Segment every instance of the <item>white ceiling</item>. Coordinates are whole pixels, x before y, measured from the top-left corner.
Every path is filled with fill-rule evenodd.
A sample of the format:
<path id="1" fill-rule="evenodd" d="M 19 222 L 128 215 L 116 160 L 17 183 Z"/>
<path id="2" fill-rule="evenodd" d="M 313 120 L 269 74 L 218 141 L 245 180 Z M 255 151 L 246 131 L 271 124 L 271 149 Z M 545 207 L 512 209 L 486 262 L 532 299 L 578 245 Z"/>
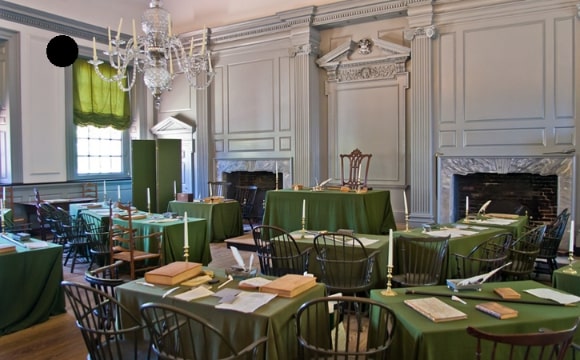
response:
<path id="1" fill-rule="evenodd" d="M 163 6 L 170 12 L 173 25 L 173 32 L 178 33 L 199 30 L 206 26 L 211 28 L 245 21 L 272 15 L 278 12 L 295 9 L 307 6 L 320 5 L 339 2 L 339 0 L 163 0 Z M 131 20 L 135 19 L 138 24 L 142 13 L 148 6 L 150 0 L 7 0 L 10 2 L 99 26 L 106 27 L 116 30 L 119 24 L 119 18 L 123 18 L 122 32 L 131 33 Z"/>

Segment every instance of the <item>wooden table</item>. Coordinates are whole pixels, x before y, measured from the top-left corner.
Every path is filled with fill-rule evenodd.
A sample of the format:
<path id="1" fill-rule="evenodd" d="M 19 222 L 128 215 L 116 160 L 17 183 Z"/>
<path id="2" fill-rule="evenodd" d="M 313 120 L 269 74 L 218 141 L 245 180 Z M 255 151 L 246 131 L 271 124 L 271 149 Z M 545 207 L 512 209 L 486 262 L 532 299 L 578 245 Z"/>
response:
<path id="1" fill-rule="evenodd" d="M 558 289 L 580 296 L 580 261 L 574 261 L 571 266 L 569 265 L 565 265 L 556 270 L 552 274 L 552 286 Z M 575 270 L 577 273 L 569 273 L 570 269 Z"/>
<path id="2" fill-rule="evenodd" d="M 264 224 L 277 226 L 289 231 L 301 229 L 303 201 L 305 200 L 306 229 L 335 231 L 339 229 L 350 229 L 363 234 L 388 234 L 390 228 L 395 230 L 396 226 L 391 206 L 389 191 L 371 190 L 365 193 L 332 191 L 332 190 L 319 191 L 301 190 L 297 191 L 291 190 L 271 190 L 266 193 L 266 204 L 263 221 Z"/>
<path id="3" fill-rule="evenodd" d="M 445 286 L 437 286 L 402 289 L 394 289 L 399 295 L 389 297 L 382 295 L 380 290 L 371 290 L 371 298 L 387 305 L 393 310 L 397 318 L 397 324 L 392 344 L 389 349 L 389 358 L 411 360 L 457 360 L 474 359 L 476 340 L 466 333 L 466 327 L 471 325 L 490 332 L 536 332 L 542 327 L 557 330 L 571 327 L 580 313 L 580 307 L 576 306 L 544 305 L 507 303 L 502 303 L 520 312 L 517 318 L 500 320 L 475 309 L 475 305 L 489 300 L 475 300 L 463 298 L 467 305 L 452 301 L 450 296 L 455 294 Z M 443 294 L 439 299 L 461 311 L 467 314 L 467 319 L 435 323 L 409 307 L 402 301 L 409 299 L 429 297 L 431 295 L 405 295 L 406 290 L 426 291 Z M 544 301 L 524 292 L 525 289 L 546 288 L 547 286 L 534 281 L 512 281 L 514 282 L 485 283 L 481 292 L 474 291 L 461 293 L 456 293 L 460 298 L 462 294 L 477 297 L 499 299 L 493 292 L 493 287 L 511 287 L 522 295 L 521 301 Z M 576 332 L 575 340 L 580 340 L 580 333 Z"/>
<path id="4" fill-rule="evenodd" d="M 16 245 L 16 252 L 0 254 L 0 307 L 0 336 L 20 330 L 45 321 L 51 316 L 65 312 L 65 306 L 64 293 L 60 285 L 63 278 L 62 255 L 63 251 L 62 246 L 46 242 L 46 247 L 32 249 Z M 0 244 L 13 244 L 9 241 L 0 236 Z M 37 240 L 32 239 L 30 243 L 42 244 Z"/>
<path id="5" fill-rule="evenodd" d="M 207 231 L 212 242 L 221 242 L 226 239 L 236 237 L 243 234 L 243 229 L 242 214 L 240 204 L 234 200 L 219 203 L 189 202 L 170 201 L 168 207 L 170 212 L 176 213 L 182 217 L 186 211 L 189 217 L 202 218 L 207 220 Z"/>
<path id="6" fill-rule="evenodd" d="M 271 360 L 284 359 L 297 359 L 298 345 L 296 337 L 294 314 L 302 303 L 325 295 L 325 286 L 320 284 L 293 298 L 276 297 L 268 303 L 259 308 L 255 312 L 247 314 L 231 310 L 214 309 L 218 302 L 218 298 L 210 296 L 188 302 L 177 299 L 171 296 L 162 299 L 162 294 L 173 286 L 159 286 L 151 287 L 141 285 L 134 281 L 116 287 L 116 296 L 136 317 L 140 318 L 139 306 L 147 302 L 167 303 L 194 313 L 202 317 L 222 331 L 227 339 L 240 348 L 263 336 L 267 336 L 266 354 L 259 354 L 258 358 Z M 223 271 L 216 270 L 216 275 L 220 274 L 220 285 L 225 279 Z M 237 288 L 237 280 L 229 283 L 226 287 Z M 120 319 L 124 326 L 130 326 L 126 319 Z M 177 294 L 190 288 L 184 288 L 172 294 Z M 217 291 L 217 286 L 213 286 L 211 291 Z"/>

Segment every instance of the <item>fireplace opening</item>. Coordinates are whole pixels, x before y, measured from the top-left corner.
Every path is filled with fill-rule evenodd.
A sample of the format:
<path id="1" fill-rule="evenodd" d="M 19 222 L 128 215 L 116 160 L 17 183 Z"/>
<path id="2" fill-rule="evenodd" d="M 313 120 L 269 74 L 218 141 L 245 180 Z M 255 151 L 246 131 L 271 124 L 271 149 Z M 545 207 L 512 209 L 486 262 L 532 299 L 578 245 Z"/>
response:
<path id="1" fill-rule="evenodd" d="M 454 175 L 455 190 L 454 197 L 455 201 L 453 214 L 454 222 L 465 217 L 465 208 L 466 196 L 469 196 L 469 210 L 471 214 L 476 213 L 486 201 L 492 200 L 486 210 L 487 213 L 507 213 L 523 215 L 527 214 L 535 221 L 550 222 L 556 218 L 558 209 L 558 175 L 544 175 L 525 173 L 509 173 L 505 174 L 491 173 L 473 173 L 465 175 Z"/>
<path id="2" fill-rule="evenodd" d="M 252 212 L 252 218 L 254 223 L 261 222 L 263 216 L 266 194 L 267 190 L 275 190 L 276 175 L 272 172 L 266 171 L 235 171 L 231 172 L 223 172 L 222 177 L 223 181 L 227 181 L 231 184 L 228 189 L 226 198 L 234 198 L 236 186 L 246 186 L 253 185 L 257 186 L 257 191 Z M 282 177 L 280 173 L 278 177 Z"/>

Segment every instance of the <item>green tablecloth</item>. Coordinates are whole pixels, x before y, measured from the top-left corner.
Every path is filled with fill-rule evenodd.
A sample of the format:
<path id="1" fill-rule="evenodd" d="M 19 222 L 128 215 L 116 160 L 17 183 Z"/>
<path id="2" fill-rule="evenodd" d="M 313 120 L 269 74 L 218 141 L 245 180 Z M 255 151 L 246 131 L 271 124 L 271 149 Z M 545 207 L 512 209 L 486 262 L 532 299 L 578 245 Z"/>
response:
<path id="1" fill-rule="evenodd" d="M 390 191 L 373 190 L 363 193 L 332 191 L 321 191 L 317 192 L 306 190 L 295 191 L 291 190 L 272 190 L 267 192 L 266 199 L 266 206 L 263 220 L 264 224 L 277 226 L 289 231 L 302 228 L 302 212 L 303 200 L 306 200 L 306 229 L 335 231 L 339 229 L 353 229 L 356 233 L 371 234 L 388 234 L 389 229 L 396 229 L 395 221 L 390 202 Z"/>
<path id="2" fill-rule="evenodd" d="M 184 224 L 182 219 L 162 219 L 149 217 L 145 219 L 132 220 L 133 228 L 137 229 L 141 235 L 159 231 L 163 232 L 162 249 L 163 261 L 165 264 L 177 261 L 184 261 Z M 206 232 L 206 219 L 188 218 L 188 229 L 189 261 L 201 263 L 206 266 L 211 260 L 211 254 L 209 244 L 209 238 Z M 156 244 L 142 244 L 137 247 L 150 252 L 157 252 Z M 113 223 L 128 226 L 128 222 L 119 218 L 115 218 Z"/>
<path id="3" fill-rule="evenodd" d="M 460 223 L 479 226 L 491 227 L 503 229 L 508 231 L 512 233 L 514 237 L 514 240 L 518 238 L 526 231 L 526 227 L 528 224 L 528 216 L 518 216 L 515 220 L 500 218 L 494 218 L 490 216 L 486 219 L 481 219 L 469 220 L 467 223 L 464 218 L 458 222 Z M 507 222 L 512 221 L 508 224 L 500 224 L 496 221 L 503 222 Z"/>
<path id="4" fill-rule="evenodd" d="M 236 237 L 243 234 L 243 228 L 241 208 L 237 201 L 229 201 L 215 204 L 196 202 L 189 202 L 169 201 L 169 211 L 176 213 L 181 216 L 187 211 L 188 217 L 202 218 L 207 220 L 207 231 L 212 242 L 220 242 L 228 238 Z"/>
<path id="5" fill-rule="evenodd" d="M 194 313 L 205 318 L 224 333 L 225 337 L 235 344 L 238 349 L 265 335 L 269 338 L 266 347 L 266 356 L 257 356 L 268 360 L 285 359 L 297 359 L 298 344 L 296 338 L 294 314 L 301 304 L 311 299 L 324 296 L 326 288 L 321 284 L 293 298 L 287 298 L 277 297 L 255 311 L 247 314 L 231 310 L 222 310 L 213 308 L 218 302 L 218 298 L 211 296 L 189 302 L 182 301 L 170 296 L 162 299 L 162 294 L 172 286 L 156 286 L 152 288 L 138 284 L 135 281 L 116 287 L 116 295 L 120 302 L 127 307 L 135 316 L 140 317 L 139 306 L 147 302 L 159 302 L 173 305 Z M 226 287 L 237 288 L 237 280 L 229 283 Z M 183 289 L 173 294 L 185 291 L 190 288 L 183 287 Z M 213 286 L 212 290 L 217 292 L 217 286 Z M 121 318 L 121 322 L 127 320 Z M 220 283 L 224 280 L 222 276 Z M 129 324 L 123 322 L 124 326 Z"/>
<path id="6" fill-rule="evenodd" d="M 59 283 L 63 280 L 62 253 L 62 246 L 47 242 L 47 247 L 35 249 L 30 249 L 16 245 L 16 252 L 0 254 L 0 287 L 1 291 L 0 298 L 0 335 L 11 333 L 45 321 L 51 316 L 65 312 L 65 306 L 64 293 Z M 0 244 L 12 244 L 11 242 L 0 237 Z"/>
<path id="7" fill-rule="evenodd" d="M 381 295 L 381 290 L 372 290 L 371 298 L 388 305 L 395 313 L 398 320 L 394 337 L 390 349 L 389 359 L 422 360 L 462 360 L 474 358 L 476 342 L 475 338 L 467 334 L 466 327 L 473 326 L 490 332 L 537 332 L 539 328 L 562 329 L 571 327 L 575 320 L 580 314 L 580 307 L 557 306 L 553 305 L 518 304 L 514 303 L 504 304 L 519 311 L 518 318 L 500 320 L 475 309 L 475 305 L 490 300 L 475 300 L 462 298 L 467 302 L 467 306 L 449 299 L 455 293 L 443 286 L 410 288 L 415 290 L 442 293 L 446 295 L 438 298 L 468 315 L 468 319 L 434 323 L 402 302 L 407 299 L 428 297 L 431 295 L 404 295 L 406 289 L 394 289 L 400 295 L 389 297 Z M 469 296 L 478 296 L 495 299 L 499 299 L 493 292 L 494 287 L 510 287 L 522 294 L 522 301 L 544 301 L 522 291 L 526 289 L 541 288 L 548 287 L 534 281 L 507 282 L 484 284 L 481 292 L 474 291 L 463 293 Z M 574 336 L 577 342 L 580 338 L 580 331 Z M 462 293 L 456 293 L 460 298 Z"/>
<path id="8" fill-rule="evenodd" d="M 11 223 L 12 223 L 13 218 L 13 214 L 12 210 L 8 208 L 4 208 L 3 211 L 4 219 L 6 223 L 6 224 Z M 2 225 L 4 224 L 0 223 L 0 229 L 1 231 L 3 227 Z M 6 231 L 10 231 L 9 229 Z"/>
<path id="9" fill-rule="evenodd" d="M 552 277 L 552 284 L 555 288 L 580 296 L 580 261 L 573 262 L 571 267 L 568 265 L 563 266 L 553 272 Z M 569 273 L 570 268 L 576 271 L 576 273 Z"/>

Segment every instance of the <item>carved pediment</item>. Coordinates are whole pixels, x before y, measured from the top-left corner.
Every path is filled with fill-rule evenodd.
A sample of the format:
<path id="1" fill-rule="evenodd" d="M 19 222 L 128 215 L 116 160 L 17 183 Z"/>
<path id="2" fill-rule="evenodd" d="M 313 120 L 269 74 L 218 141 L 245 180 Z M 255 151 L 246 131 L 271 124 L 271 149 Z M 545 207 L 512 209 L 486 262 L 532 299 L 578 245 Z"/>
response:
<path id="1" fill-rule="evenodd" d="M 178 134 L 191 133 L 195 131 L 195 128 L 190 124 L 182 120 L 178 119 L 174 117 L 168 117 L 154 126 L 150 129 L 151 133 L 155 135 L 170 134 Z"/>
<path id="2" fill-rule="evenodd" d="M 405 73 L 405 63 L 410 56 L 410 48 L 379 39 L 364 39 L 357 43 L 357 42 L 350 40 L 342 44 L 317 60 L 317 64 L 326 70 L 328 75 L 329 81 L 335 81 L 339 82 L 350 81 L 394 78 L 399 74 Z M 350 57 L 357 48 L 360 48 L 359 52 L 366 56 L 363 58 L 350 59 Z M 367 56 L 373 53 L 374 56 Z"/>

